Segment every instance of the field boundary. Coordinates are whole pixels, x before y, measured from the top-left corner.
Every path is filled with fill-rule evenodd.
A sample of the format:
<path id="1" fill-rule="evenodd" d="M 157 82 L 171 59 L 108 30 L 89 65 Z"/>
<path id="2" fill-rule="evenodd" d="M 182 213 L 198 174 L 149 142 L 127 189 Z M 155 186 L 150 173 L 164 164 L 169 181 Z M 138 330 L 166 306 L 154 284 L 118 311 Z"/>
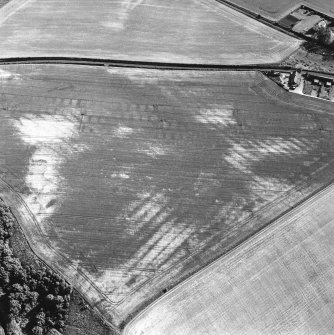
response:
<path id="1" fill-rule="evenodd" d="M 269 70 L 282 69 L 288 70 L 293 68 L 288 66 L 280 67 L 274 63 L 263 65 L 264 64 L 234 65 L 206 64 L 186 63 L 188 64 L 180 63 L 150 62 L 142 61 L 130 61 L 124 60 L 82 57 L 70 57 L 66 56 L 62 57 L 50 57 L 47 56 L 43 57 L 20 57 L 0 58 L 0 65 L 27 64 L 53 64 L 76 65 L 121 67 L 154 69 L 159 70 L 192 70 L 215 71 L 219 70 L 226 71 L 232 70 L 236 71 L 255 70 Z"/>
<path id="2" fill-rule="evenodd" d="M 287 210 L 267 224 L 267 225 L 254 234 L 249 237 L 245 240 L 220 257 L 203 267 L 198 271 L 184 280 L 164 294 L 158 298 L 156 300 L 141 311 L 132 319 L 127 323 L 123 331 L 122 330 L 122 335 L 128 335 L 129 327 L 139 318 L 151 308 L 157 304 L 163 299 L 171 294 L 176 290 L 185 285 L 190 281 L 199 276 L 204 272 L 209 270 L 213 267 L 218 263 L 236 253 L 240 252 L 240 249 L 244 248 L 262 235 L 264 235 L 270 230 L 277 229 L 277 225 L 284 223 L 285 217 L 291 215 L 301 207 L 306 205 L 310 202 L 324 193 L 330 188 L 334 186 L 334 178 L 332 180 L 307 196 L 299 202 Z"/>
<path id="3" fill-rule="evenodd" d="M 208 65 L 202 64 L 193 64 L 154 62 L 117 60 L 111 59 L 101 59 L 85 57 L 65 57 L 30 57 L 0 58 L 0 65 L 20 65 L 18 64 L 27 65 L 39 64 L 62 65 L 80 65 L 102 67 L 136 68 L 141 69 L 167 70 L 169 71 L 173 70 L 202 71 L 257 71 L 261 72 L 272 71 L 292 71 L 297 68 L 290 66 L 280 66 L 274 63 L 273 64 L 235 65 L 228 65 L 212 64 Z M 320 75 L 334 75 L 334 73 L 312 70 L 311 72 Z"/>

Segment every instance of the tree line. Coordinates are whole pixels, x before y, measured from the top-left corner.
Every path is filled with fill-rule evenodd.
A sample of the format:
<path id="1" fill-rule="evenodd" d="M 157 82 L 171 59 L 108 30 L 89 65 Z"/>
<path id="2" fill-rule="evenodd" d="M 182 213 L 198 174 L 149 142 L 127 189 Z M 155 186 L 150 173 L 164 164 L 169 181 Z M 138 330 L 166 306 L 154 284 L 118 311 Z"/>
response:
<path id="1" fill-rule="evenodd" d="M 50 269 L 42 266 L 23 265 L 18 258 L 14 256 L 9 242 L 13 232 L 14 218 L 8 207 L 2 202 L 0 202 L 0 326 L 0 334 L 13 335 L 25 334 L 28 335 L 42 335 L 56 331 L 63 332 L 68 314 L 71 290 L 71 286 L 60 276 Z"/>

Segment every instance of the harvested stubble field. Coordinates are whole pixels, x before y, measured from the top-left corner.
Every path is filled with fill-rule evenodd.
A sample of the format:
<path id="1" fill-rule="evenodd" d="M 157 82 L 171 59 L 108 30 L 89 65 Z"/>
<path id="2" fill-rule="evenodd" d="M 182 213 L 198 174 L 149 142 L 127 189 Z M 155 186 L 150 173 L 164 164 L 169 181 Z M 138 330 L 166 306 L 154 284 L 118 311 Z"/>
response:
<path id="1" fill-rule="evenodd" d="M 152 305 L 131 322 L 124 331 L 124 335 L 197 335 L 208 334 L 212 335 L 231 334 L 334 334 L 334 284 L 334 205 L 334 185 L 309 200 L 242 245 L 225 257 L 219 260 L 180 285 Z"/>
<path id="2" fill-rule="evenodd" d="M 172 286 L 263 227 L 271 220 L 308 194 L 333 178 L 334 147 L 333 143 L 334 117 L 331 103 L 287 93 L 261 74 L 254 72 L 232 72 L 168 71 L 58 65 L 10 65 L 0 68 L 0 150 L 1 194 L 12 208 L 37 254 L 66 276 L 108 320 L 118 323 L 138 308 L 161 293 L 164 288 Z"/>
<path id="3" fill-rule="evenodd" d="M 255 64 L 279 62 L 298 48 L 300 41 L 285 35 L 212 0 L 173 0 L 169 1 L 159 0 L 100 0 L 98 5 L 92 0 L 69 1 L 65 0 L 31 0 L 7 19 L 0 27 L 0 41 L 1 57 L 50 56 L 70 56 L 173 63 L 222 64 Z"/>
<path id="4" fill-rule="evenodd" d="M 330 16 L 334 17 L 334 9 L 333 0 L 303 0 L 305 1 L 297 0 L 227 0 L 230 2 L 242 7 L 255 13 L 257 13 L 269 18 L 277 21 L 283 17 L 287 15 L 292 11 L 302 5 L 304 5 L 324 13 Z"/>

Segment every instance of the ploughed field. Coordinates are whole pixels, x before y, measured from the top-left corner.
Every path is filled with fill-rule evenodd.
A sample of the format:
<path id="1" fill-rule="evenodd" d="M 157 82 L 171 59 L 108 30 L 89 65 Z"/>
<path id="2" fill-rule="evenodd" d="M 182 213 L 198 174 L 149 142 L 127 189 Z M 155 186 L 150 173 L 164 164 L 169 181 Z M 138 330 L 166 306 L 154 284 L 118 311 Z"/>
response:
<path id="1" fill-rule="evenodd" d="M 132 321 L 125 329 L 124 335 L 189 335 L 254 334 L 332 334 L 334 326 L 333 316 L 334 310 L 334 274 L 334 248 L 333 244 L 334 232 L 334 186 L 332 185 L 267 228 L 225 257 L 216 262 L 183 283 L 156 302 Z"/>
<path id="2" fill-rule="evenodd" d="M 303 0 L 305 1 L 297 0 L 229 0 L 230 2 L 242 7 L 251 11 L 262 15 L 269 18 L 277 21 L 283 17 L 287 15 L 292 11 L 297 8 L 301 5 L 304 5 L 324 13 L 330 16 L 334 17 L 334 9 L 333 0 Z"/>
<path id="3" fill-rule="evenodd" d="M 334 119 L 332 103 L 287 93 L 261 74 L 256 72 L 170 71 L 61 65 L 7 65 L 0 69 L 0 150 L 1 194 L 13 209 L 35 251 L 58 271 L 64 274 L 109 321 L 118 323 L 135 310 L 220 255 L 226 252 L 263 227 L 278 215 L 333 178 L 334 140 Z"/>
<path id="4" fill-rule="evenodd" d="M 53 56 L 68 56 L 102 58 L 122 60 L 177 63 L 220 64 L 254 64 L 273 63 L 281 61 L 299 47 L 300 41 L 268 27 L 224 5 L 212 0 L 173 0 L 169 1 L 159 0 L 100 0 L 98 5 L 92 0 L 69 1 L 65 0 L 30 0 L 9 17 L 3 17 L 0 10 L 0 41 L 1 57 Z"/>

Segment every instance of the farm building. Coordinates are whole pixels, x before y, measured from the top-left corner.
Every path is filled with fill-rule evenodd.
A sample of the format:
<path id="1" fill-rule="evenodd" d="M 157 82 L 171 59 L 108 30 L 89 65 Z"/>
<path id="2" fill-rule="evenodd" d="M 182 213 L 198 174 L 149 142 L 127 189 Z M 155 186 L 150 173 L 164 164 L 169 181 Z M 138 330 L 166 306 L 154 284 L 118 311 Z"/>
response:
<path id="1" fill-rule="evenodd" d="M 299 21 L 292 29 L 294 32 L 304 34 L 306 33 L 313 28 L 320 22 L 324 19 L 321 16 L 317 15 L 311 15 L 309 16 L 308 16 L 302 20 Z"/>

